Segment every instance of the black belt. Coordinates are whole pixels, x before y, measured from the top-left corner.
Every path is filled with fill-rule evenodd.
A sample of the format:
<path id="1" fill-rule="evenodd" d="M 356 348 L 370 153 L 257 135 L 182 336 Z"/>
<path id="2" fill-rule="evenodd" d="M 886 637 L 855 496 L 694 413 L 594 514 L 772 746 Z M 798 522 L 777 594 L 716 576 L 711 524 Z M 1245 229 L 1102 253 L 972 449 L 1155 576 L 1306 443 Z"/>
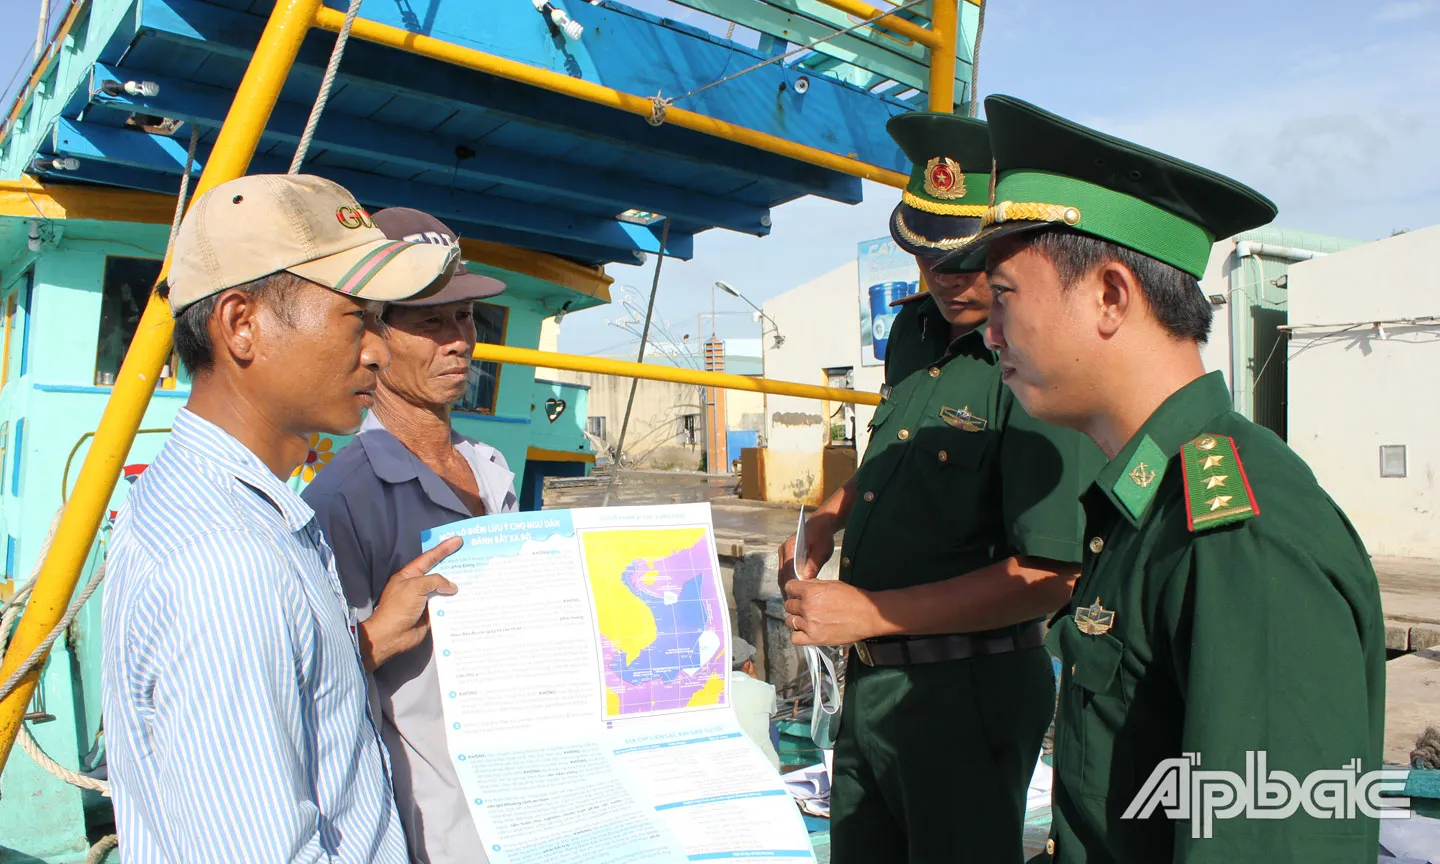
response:
<path id="1" fill-rule="evenodd" d="M 1038 621 L 1016 634 L 1004 636 L 988 636 L 964 634 L 901 637 L 897 639 L 860 641 L 853 644 L 856 656 L 867 666 L 891 666 L 938 662 L 979 656 L 1003 654 L 1012 651 L 1036 647 L 1044 644 L 1045 629 Z"/>

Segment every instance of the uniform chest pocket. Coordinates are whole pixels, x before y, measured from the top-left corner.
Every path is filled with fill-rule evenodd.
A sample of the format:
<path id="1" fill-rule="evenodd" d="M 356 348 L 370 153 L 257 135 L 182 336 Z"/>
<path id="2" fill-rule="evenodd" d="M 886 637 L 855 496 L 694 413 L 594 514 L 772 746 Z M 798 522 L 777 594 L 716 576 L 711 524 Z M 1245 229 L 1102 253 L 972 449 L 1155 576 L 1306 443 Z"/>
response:
<path id="1" fill-rule="evenodd" d="M 1068 615 L 1057 622 L 1047 635 L 1046 641 L 1049 651 L 1059 657 L 1074 684 L 1092 694 L 1108 693 L 1114 684 L 1124 651 L 1123 642 L 1108 633 L 1086 634 L 1080 630 L 1073 615 Z"/>
<path id="2" fill-rule="evenodd" d="M 914 446 L 922 463 L 921 467 L 934 470 L 938 479 L 943 481 L 959 472 L 977 472 L 983 467 L 994 436 L 993 432 L 986 430 L 969 432 L 953 428 L 947 425 L 925 426 L 915 431 Z"/>
<path id="3" fill-rule="evenodd" d="M 893 400 L 885 397 L 877 406 L 868 427 L 873 432 L 883 426 L 886 421 L 890 418 L 894 411 L 895 406 Z"/>

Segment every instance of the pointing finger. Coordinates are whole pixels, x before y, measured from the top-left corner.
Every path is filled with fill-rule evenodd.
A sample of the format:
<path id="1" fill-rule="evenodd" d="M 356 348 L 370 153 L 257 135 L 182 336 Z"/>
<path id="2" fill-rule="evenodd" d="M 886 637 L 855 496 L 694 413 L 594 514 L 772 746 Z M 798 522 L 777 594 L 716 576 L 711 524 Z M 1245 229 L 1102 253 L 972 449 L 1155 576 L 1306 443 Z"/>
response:
<path id="1" fill-rule="evenodd" d="M 452 537 L 423 553 L 409 564 L 405 569 L 411 577 L 425 574 L 463 546 L 463 539 L 459 537 Z"/>

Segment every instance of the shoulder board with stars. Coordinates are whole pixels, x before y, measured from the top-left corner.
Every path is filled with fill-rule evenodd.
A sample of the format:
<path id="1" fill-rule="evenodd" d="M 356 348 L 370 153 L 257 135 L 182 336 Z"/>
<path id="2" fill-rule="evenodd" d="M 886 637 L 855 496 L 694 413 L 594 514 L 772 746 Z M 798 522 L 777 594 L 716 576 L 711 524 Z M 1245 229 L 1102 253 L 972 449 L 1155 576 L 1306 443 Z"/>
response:
<path id="1" fill-rule="evenodd" d="M 1184 444 L 1181 454 L 1185 484 L 1188 528 L 1194 533 L 1259 515 L 1259 506 L 1255 500 L 1245 471 L 1238 457 L 1233 439 L 1227 436 L 1206 433 Z"/>

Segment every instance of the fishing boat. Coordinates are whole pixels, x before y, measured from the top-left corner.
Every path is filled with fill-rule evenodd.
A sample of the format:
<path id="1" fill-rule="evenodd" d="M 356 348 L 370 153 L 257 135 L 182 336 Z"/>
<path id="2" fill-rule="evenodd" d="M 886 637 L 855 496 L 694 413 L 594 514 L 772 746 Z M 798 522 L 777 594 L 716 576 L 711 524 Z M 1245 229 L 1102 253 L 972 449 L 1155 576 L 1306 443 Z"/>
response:
<path id="1" fill-rule="evenodd" d="M 491 0 L 487 2 L 300 0 L 75 0 L 64 8 L 0 125 L 0 540 L 3 544 L 4 663 L 0 683 L 18 673 L 0 705 L 0 859 L 62 864 L 124 855 L 106 792 L 98 601 L 110 527 L 130 488 L 162 446 L 191 383 L 170 347 L 168 311 L 151 290 L 166 269 L 168 243 L 185 205 L 208 188 L 242 174 L 301 170 L 340 182 L 370 211 L 402 205 L 432 213 L 458 232 L 468 268 L 504 281 L 505 293 L 476 305 L 480 337 L 465 398 L 455 406 L 455 427 L 500 449 L 514 472 L 523 509 L 538 509 L 546 477 L 586 475 L 597 457 L 585 433 L 586 389 L 535 376 L 539 366 L 862 400 L 822 388 L 536 352 L 546 322 L 607 303 L 614 274 L 693 256 L 697 234 L 718 229 L 764 237 L 776 206 L 807 196 L 858 204 L 864 179 L 903 187 L 906 160 L 884 131 L 886 118 L 911 109 L 965 110 L 979 8 L 956 0 L 919 0 L 876 8 L 858 0 L 637 0 L 643 9 L 610 0 Z M 291 482 L 298 490 L 315 477 L 348 439 L 317 434 Z M 212 770 L 194 783 L 223 783 L 234 753 L 216 753 Z M 243 861 L 243 849 L 216 858 Z"/>

